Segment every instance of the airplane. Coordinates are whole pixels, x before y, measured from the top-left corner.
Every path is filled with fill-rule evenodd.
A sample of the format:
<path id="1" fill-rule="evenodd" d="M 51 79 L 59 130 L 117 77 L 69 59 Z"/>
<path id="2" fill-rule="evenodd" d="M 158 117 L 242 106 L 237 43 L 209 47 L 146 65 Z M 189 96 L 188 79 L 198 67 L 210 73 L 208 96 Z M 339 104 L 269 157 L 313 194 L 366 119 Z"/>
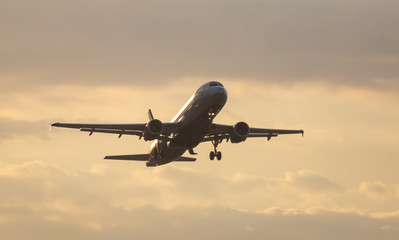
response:
<path id="1" fill-rule="evenodd" d="M 304 130 L 288 130 L 278 129 L 256 128 L 249 127 L 248 123 L 241 121 L 233 125 L 217 124 L 212 122 L 224 106 L 227 100 L 227 91 L 221 83 L 215 81 L 211 81 L 204 84 L 196 91 L 171 121 L 164 123 L 154 117 L 150 108 L 148 112 L 149 121 L 147 123 L 131 124 L 99 124 L 53 123 L 50 127 L 58 127 L 79 129 L 83 132 L 88 132 L 90 137 L 94 132 L 99 133 L 117 134 L 119 138 L 124 135 L 135 135 L 146 141 L 153 141 L 148 154 L 119 155 L 107 156 L 104 159 L 119 160 L 146 161 L 146 167 L 154 167 L 166 164 L 172 162 L 191 162 L 197 160 L 194 158 L 181 156 L 187 151 L 192 155 L 196 155 L 194 148 L 202 142 L 211 142 L 214 148 L 209 155 L 210 160 L 221 160 L 222 156 L 221 152 L 217 150 L 218 145 L 224 140 L 234 143 L 244 142 L 248 138 L 260 137 L 268 140 L 281 134 L 304 134 Z"/>

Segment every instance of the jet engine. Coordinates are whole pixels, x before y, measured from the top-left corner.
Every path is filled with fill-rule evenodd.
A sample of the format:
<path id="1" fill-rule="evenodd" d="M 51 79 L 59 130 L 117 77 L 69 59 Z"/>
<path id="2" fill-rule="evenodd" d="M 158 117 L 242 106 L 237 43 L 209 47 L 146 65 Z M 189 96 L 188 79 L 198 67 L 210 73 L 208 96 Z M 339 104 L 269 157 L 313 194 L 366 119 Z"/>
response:
<path id="1" fill-rule="evenodd" d="M 230 134 L 230 138 L 232 143 L 239 143 L 244 141 L 247 139 L 249 132 L 249 127 L 247 123 L 243 122 L 237 122 L 232 128 Z"/>
<path id="2" fill-rule="evenodd" d="M 145 141 L 153 140 L 158 138 L 162 132 L 163 128 L 163 125 L 161 121 L 157 119 L 152 119 L 154 120 L 151 120 L 147 123 L 145 131 L 143 132 L 143 136 Z"/>

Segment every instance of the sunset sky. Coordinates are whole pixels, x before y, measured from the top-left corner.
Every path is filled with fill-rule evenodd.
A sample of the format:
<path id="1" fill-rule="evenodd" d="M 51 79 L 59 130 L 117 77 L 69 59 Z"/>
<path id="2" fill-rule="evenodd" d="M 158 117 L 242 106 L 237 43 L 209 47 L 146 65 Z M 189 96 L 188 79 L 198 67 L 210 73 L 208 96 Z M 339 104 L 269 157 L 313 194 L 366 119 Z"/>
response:
<path id="1" fill-rule="evenodd" d="M 0 5 L 0 239 L 11 239 L 178 239 L 398 239 L 399 229 L 399 0 L 316 1 L 272 0 L 131 1 L 117 0 L 56 1 L 44 0 L 17 1 L 1 0 Z M 208 155 L 213 148 L 210 143 L 203 143 L 195 149 L 198 158 L 195 163 L 173 163 L 155 168 L 147 168 L 144 162 L 106 161 L 102 158 L 107 155 L 147 153 L 150 143 L 138 140 L 136 136 L 118 136 L 98 133 L 90 136 L 77 130 L 55 128 L 49 131 L 49 125 L 54 122 L 99 123 L 145 123 L 149 107 L 157 118 L 164 122 L 170 121 L 193 93 L 206 81 L 220 81 L 228 91 L 228 102 L 216 118 L 215 123 L 233 124 L 243 120 L 253 127 L 305 129 L 305 136 L 296 135 L 280 136 L 269 141 L 265 139 L 250 139 L 240 144 L 223 143 L 218 149 L 223 152 L 223 161 L 210 161 Z"/>

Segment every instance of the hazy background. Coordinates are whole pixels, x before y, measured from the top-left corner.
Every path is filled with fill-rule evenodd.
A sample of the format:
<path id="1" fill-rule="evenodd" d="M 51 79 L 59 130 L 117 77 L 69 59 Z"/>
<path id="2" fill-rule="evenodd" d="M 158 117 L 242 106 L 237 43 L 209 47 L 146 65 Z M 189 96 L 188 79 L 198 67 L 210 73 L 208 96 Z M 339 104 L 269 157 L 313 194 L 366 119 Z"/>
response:
<path id="1" fill-rule="evenodd" d="M 181 1 L 175 0 L 153 1 L 14 1 L 2 0 L 0 6 L 0 233 L 1 239 L 152 239 L 156 238 L 175 239 L 244 239 L 396 239 L 399 235 L 399 107 L 399 2 L 394 0 L 314 1 L 214 1 Z M 228 102 L 215 121 L 230 124 L 245 120 L 250 126 L 262 127 L 304 129 L 306 136 L 281 136 L 268 142 L 262 139 L 250 139 L 241 144 L 224 143 L 219 148 L 223 153 L 223 161 L 210 161 L 208 155 L 213 145 L 205 143 L 196 148 L 198 159 L 196 163 L 174 163 L 156 168 L 146 168 L 143 162 L 103 161 L 104 155 L 142 153 L 148 152 L 149 144 L 134 137 L 94 134 L 90 137 L 76 130 L 60 129 L 47 130 L 51 122 L 130 123 L 147 121 L 146 111 L 150 107 L 157 118 L 165 122 L 170 120 L 199 86 L 210 79 L 224 83 L 229 95 Z"/>

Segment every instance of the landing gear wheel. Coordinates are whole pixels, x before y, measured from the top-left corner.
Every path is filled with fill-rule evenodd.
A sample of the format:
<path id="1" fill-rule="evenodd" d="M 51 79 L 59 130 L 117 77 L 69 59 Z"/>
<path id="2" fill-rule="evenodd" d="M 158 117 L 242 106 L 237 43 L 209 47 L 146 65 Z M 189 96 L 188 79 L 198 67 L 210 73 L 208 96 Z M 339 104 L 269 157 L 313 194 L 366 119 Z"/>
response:
<path id="1" fill-rule="evenodd" d="M 209 156 L 210 158 L 210 160 L 214 160 L 215 156 L 215 153 L 212 151 L 211 151 Z"/>
<path id="2" fill-rule="evenodd" d="M 219 160 L 220 161 L 222 157 L 222 153 L 220 151 L 216 153 L 217 160 Z"/>

